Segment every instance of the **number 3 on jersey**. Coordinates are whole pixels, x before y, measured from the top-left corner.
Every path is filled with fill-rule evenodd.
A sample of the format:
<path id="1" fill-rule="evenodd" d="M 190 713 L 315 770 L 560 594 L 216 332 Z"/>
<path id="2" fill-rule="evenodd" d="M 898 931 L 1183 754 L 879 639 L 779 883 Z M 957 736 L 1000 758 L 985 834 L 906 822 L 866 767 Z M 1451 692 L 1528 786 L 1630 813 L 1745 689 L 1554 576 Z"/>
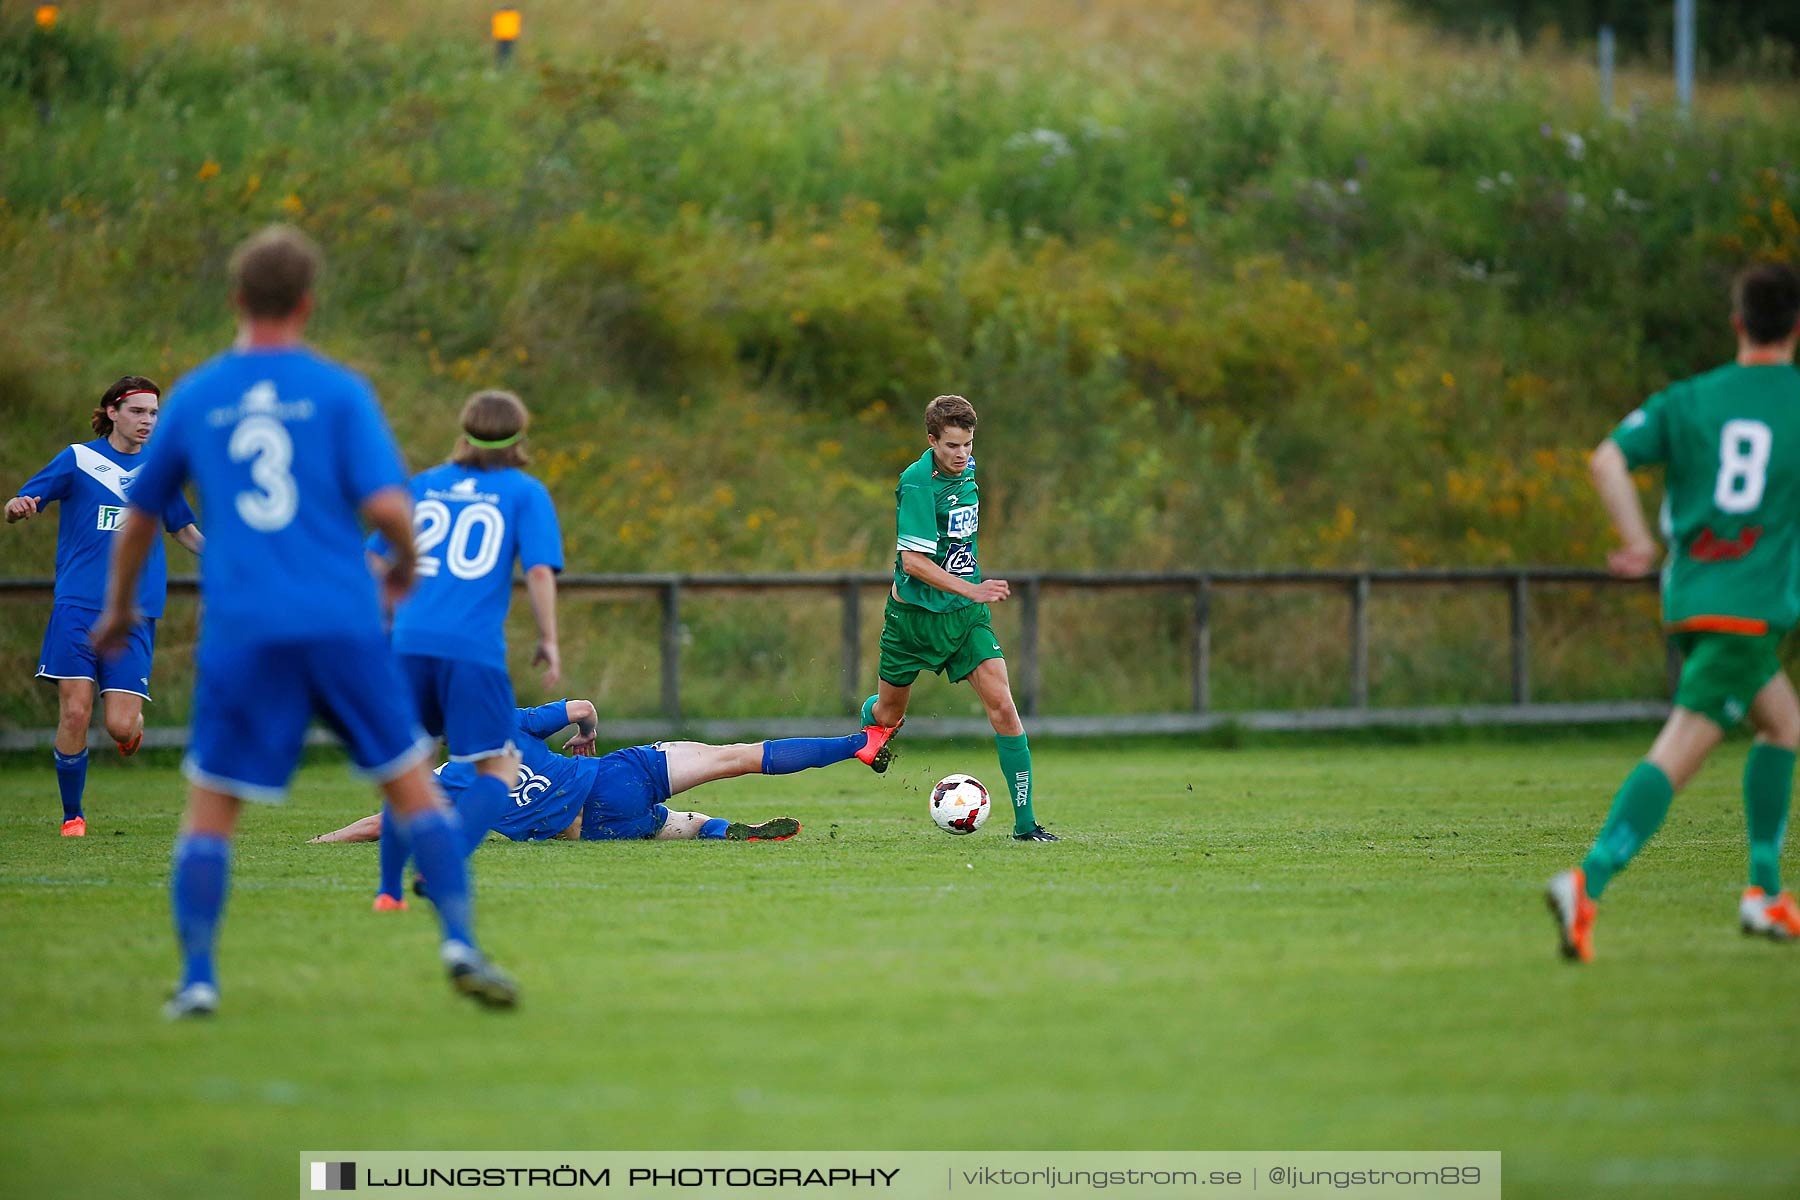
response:
<path id="1" fill-rule="evenodd" d="M 1720 450 L 1720 467 L 1713 498 L 1716 507 L 1726 514 L 1741 514 L 1753 511 L 1759 506 L 1765 489 L 1767 470 L 1772 451 L 1772 432 L 1764 422 L 1748 419 L 1732 419 L 1722 427 Z"/>
<path id="2" fill-rule="evenodd" d="M 250 477 L 258 490 L 245 490 L 236 495 L 235 506 L 240 517 L 251 529 L 264 533 L 278 532 L 293 521 L 298 505 L 298 489 L 290 470 L 293 459 L 293 444 L 287 429 L 277 420 L 267 415 L 254 415 L 243 418 L 233 431 L 228 444 L 228 453 L 233 462 L 251 461 Z"/>
<path id="3" fill-rule="evenodd" d="M 436 500 L 425 500 L 416 505 L 414 511 L 415 548 L 419 556 L 417 569 L 421 578 L 438 575 L 441 561 L 455 578 L 469 580 L 482 578 L 499 563 L 505 527 L 504 517 L 497 507 L 484 501 L 461 506 L 454 520 L 446 503 Z M 448 539 L 443 561 L 431 553 Z M 479 547 L 471 556 L 470 544 L 479 535 Z"/>

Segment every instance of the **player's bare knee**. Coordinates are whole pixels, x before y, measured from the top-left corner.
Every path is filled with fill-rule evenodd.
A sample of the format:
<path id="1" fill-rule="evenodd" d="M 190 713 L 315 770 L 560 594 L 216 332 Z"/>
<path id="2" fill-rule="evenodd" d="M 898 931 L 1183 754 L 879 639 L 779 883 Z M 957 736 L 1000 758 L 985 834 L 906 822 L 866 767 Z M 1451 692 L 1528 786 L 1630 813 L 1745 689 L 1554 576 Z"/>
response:
<path id="1" fill-rule="evenodd" d="M 739 774 L 757 774 L 761 772 L 764 758 L 764 742 L 740 744 L 733 746 L 733 765 Z"/>
<path id="2" fill-rule="evenodd" d="M 1758 727 L 1756 733 L 1756 741 L 1769 744 L 1791 752 L 1800 750 L 1800 717 L 1789 717 L 1772 721 Z"/>
<path id="3" fill-rule="evenodd" d="M 137 734 L 141 723 L 141 714 L 121 714 L 108 711 L 105 715 L 105 725 L 109 736 L 116 742 L 123 743 L 131 741 Z"/>
<path id="4" fill-rule="evenodd" d="M 659 840 L 683 840 L 697 838 L 700 828 L 709 818 L 704 814 L 691 811 L 671 809 L 664 824 L 654 837 Z"/>
<path id="5" fill-rule="evenodd" d="M 64 697 L 61 703 L 59 713 L 59 724 L 64 730 L 85 731 L 92 719 L 92 710 L 91 701 L 86 698 Z"/>
<path id="6" fill-rule="evenodd" d="M 986 706 L 988 719 L 996 733 L 1003 736 L 1016 736 L 1024 732 L 1022 723 L 1015 704 L 1008 696 L 1004 701 L 991 703 Z"/>

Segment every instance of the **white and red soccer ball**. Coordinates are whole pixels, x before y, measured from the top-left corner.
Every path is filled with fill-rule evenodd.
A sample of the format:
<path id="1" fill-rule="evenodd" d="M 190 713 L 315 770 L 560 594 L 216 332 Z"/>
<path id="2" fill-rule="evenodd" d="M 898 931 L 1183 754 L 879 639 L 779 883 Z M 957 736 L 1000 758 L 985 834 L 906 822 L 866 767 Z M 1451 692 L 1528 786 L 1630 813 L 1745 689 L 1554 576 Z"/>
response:
<path id="1" fill-rule="evenodd" d="M 986 820 L 992 807 L 988 791 L 977 779 L 965 774 L 953 774 L 939 781 L 932 789 L 929 804 L 929 811 L 935 823 L 946 832 L 959 835 L 974 833 Z"/>

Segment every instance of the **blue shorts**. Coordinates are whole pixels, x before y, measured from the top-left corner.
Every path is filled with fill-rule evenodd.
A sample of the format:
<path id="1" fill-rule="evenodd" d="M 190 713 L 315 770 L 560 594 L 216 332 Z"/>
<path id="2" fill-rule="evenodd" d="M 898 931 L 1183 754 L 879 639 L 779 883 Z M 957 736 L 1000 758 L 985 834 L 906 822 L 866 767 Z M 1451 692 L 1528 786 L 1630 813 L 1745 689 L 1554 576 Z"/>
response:
<path id="1" fill-rule="evenodd" d="M 126 646 L 115 656 L 100 656 L 89 642 L 89 632 L 99 619 L 99 612 L 72 605 L 54 604 L 46 632 L 35 677 L 55 680 L 80 678 L 96 682 L 98 692 L 124 692 L 148 699 L 156 621 L 148 617 L 132 630 Z"/>
<path id="2" fill-rule="evenodd" d="M 666 756 L 657 746 L 635 746 L 615 751 L 603 757 L 584 804 L 581 833 L 581 840 L 636 840 L 654 838 L 668 819 L 666 802 L 671 795 Z"/>
<path id="3" fill-rule="evenodd" d="M 406 680 L 424 731 L 430 736 L 445 738 L 451 762 L 471 762 L 516 750 L 514 735 L 518 719 L 510 676 L 502 669 L 447 658 L 401 653 L 395 659 Z"/>
<path id="4" fill-rule="evenodd" d="M 192 782 L 248 800 L 280 802 L 303 749 L 308 724 L 315 715 L 341 738 L 358 773 L 379 783 L 396 778 L 426 758 L 433 748 L 416 721 L 409 692 L 384 638 L 328 638 L 289 643 L 202 644 L 198 656 L 189 749 L 182 769 Z"/>

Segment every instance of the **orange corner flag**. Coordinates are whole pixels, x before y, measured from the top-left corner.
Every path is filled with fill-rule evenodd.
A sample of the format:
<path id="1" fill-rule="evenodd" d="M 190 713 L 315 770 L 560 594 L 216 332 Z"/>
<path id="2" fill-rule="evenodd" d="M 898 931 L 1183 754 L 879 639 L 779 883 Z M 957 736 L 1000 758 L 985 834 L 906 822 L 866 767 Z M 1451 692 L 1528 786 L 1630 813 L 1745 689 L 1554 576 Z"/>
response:
<path id="1" fill-rule="evenodd" d="M 495 11 L 492 18 L 492 36 L 496 42 L 511 42 L 519 37 L 522 25 L 522 17 L 519 10 L 509 8 Z"/>
<path id="2" fill-rule="evenodd" d="M 35 19 L 37 26 L 46 30 L 52 28 L 56 25 L 60 15 L 59 6 L 48 4 L 37 6 L 35 13 Z"/>

